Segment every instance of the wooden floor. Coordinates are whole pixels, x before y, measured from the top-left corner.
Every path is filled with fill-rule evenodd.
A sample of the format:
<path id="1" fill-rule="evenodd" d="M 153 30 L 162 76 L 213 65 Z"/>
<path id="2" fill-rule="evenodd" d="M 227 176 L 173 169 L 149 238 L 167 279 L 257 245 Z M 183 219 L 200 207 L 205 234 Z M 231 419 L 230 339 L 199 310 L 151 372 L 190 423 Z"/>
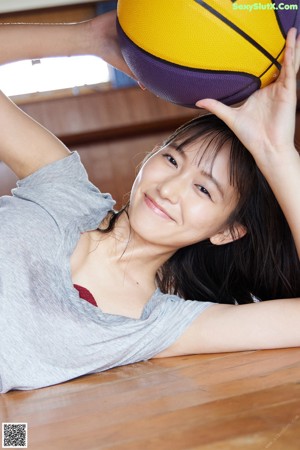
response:
<path id="1" fill-rule="evenodd" d="M 36 450 L 87 450 L 112 449 L 145 450 L 149 449 L 162 450 L 200 449 L 229 450 L 265 449 L 278 450 L 300 450 L 300 349 L 284 349 L 171 358 L 156 360 L 115 369 L 100 374 L 83 377 L 57 386 L 33 391 L 14 391 L 0 396 L 0 412 L 2 422 L 28 422 L 28 448 Z"/>

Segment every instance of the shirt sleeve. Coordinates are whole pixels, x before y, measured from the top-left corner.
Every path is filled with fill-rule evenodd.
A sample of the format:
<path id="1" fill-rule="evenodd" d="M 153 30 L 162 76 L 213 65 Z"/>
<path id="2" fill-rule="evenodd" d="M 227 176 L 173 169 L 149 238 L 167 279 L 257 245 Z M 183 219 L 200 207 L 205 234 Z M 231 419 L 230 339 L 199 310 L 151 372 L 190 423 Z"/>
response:
<path id="1" fill-rule="evenodd" d="M 101 327 L 102 341 L 104 334 L 106 346 L 102 346 L 101 353 L 101 359 L 105 369 L 121 365 L 144 361 L 150 359 L 166 349 L 177 341 L 188 328 L 196 318 L 200 316 L 206 309 L 217 304 L 209 301 L 206 302 L 193 300 L 185 300 L 175 295 L 163 294 L 158 288 L 149 303 L 146 304 L 140 320 L 135 320 L 128 317 L 121 316 L 103 315 L 101 319 Z M 107 343 L 112 339 L 111 346 Z M 91 307 L 90 311 L 95 312 Z"/>
<path id="2" fill-rule="evenodd" d="M 9 341 L 10 350 L 1 357 L 0 351 L 0 393 L 4 393 L 12 389 L 20 389 L 24 390 L 40 388 L 67 381 L 86 374 L 102 372 L 111 368 L 147 360 L 151 358 L 167 348 L 177 340 L 198 316 L 215 303 L 208 302 L 186 301 L 178 297 L 163 294 L 158 289 L 144 310 L 141 319 L 134 319 L 127 317 L 102 313 L 99 309 L 80 299 L 76 300 L 77 305 L 65 302 L 64 313 L 58 312 L 57 305 L 50 302 L 46 308 L 35 308 L 34 312 L 30 309 L 30 305 L 26 304 L 22 308 L 22 322 L 30 323 L 30 327 L 20 326 L 19 314 L 13 313 L 9 325 L 12 329 L 16 323 L 20 331 L 4 338 L 4 342 Z"/>
<path id="3" fill-rule="evenodd" d="M 115 203 L 110 194 L 102 194 L 89 180 L 85 169 L 80 160 L 80 156 L 77 152 L 73 152 L 68 156 L 45 166 L 23 179 L 18 181 L 16 188 L 12 190 L 13 197 L 33 203 L 39 206 L 50 215 L 57 225 L 62 231 L 69 227 L 75 227 L 81 232 L 96 228 L 109 211 L 112 210 Z"/>

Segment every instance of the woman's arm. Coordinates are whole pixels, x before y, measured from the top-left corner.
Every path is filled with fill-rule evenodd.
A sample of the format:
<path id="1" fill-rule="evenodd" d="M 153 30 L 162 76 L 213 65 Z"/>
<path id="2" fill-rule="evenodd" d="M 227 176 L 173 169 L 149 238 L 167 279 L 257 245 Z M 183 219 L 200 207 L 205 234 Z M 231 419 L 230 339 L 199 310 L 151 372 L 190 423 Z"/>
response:
<path id="1" fill-rule="evenodd" d="M 0 24 L 0 42 L 3 44 L 0 52 L 0 64 L 2 64 L 23 59 L 36 59 L 46 57 L 83 55 L 88 54 L 97 56 L 103 59 L 110 64 L 131 76 L 133 76 L 122 56 L 119 45 L 116 29 L 116 12 L 113 11 L 84 22 L 64 24 Z"/>
<path id="2" fill-rule="evenodd" d="M 217 115 L 228 124 L 254 157 L 260 169 L 268 181 L 284 212 L 291 228 L 300 258 L 300 157 L 294 146 L 296 95 L 296 77 L 300 61 L 300 37 L 296 40 L 296 30 L 292 29 L 288 35 L 284 64 L 279 78 L 275 83 L 255 93 L 240 108 L 230 108 L 217 101 L 208 99 L 198 102 L 198 106 L 204 107 Z M 238 351 L 292 347 L 300 347 L 300 298 L 267 301 L 242 305 L 213 305 L 201 314 L 175 343 L 156 357 L 162 357 L 189 354 Z"/>
<path id="3" fill-rule="evenodd" d="M 296 39 L 296 29 L 292 29 L 288 32 L 284 61 L 280 75 L 276 82 L 256 92 L 241 106 L 237 108 L 230 108 L 215 100 L 207 99 L 197 102 L 198 106 L 203 107 L 220 117 L 234 132 L 254 157 L 258 166 L 267 180 L 277 199 L 286 217 L 293 235 L 297 250 L 300 259 L 300 204 L 299 200 L 300 184 L 300 157 L 294 146 L 295 114 L 297 100 L 296 93 L 296 77 L 300 62 L 300 36 Z"/>
<path id="4" fill-rule="evenodd" d="M 223 305 L 217 304 L 210 307 L 201 314 L 175 343 L 155 357 L 166 357 L 193 354 L 227 352 L 277 348 L 296 347 L 300 346 L 300 299 L 283 299 L 240 305 Z"/>
<path id="5" fill-rule="evenodd" d="M 69 151 L 60 140 L 22 111 L 0 91 L 0 118 L 1 128 L 0 151 L 0 160 L 7 164 L 19 178 L 23 178 L 29 175 L 45 165 L 69 155 Z"/>
<path id="6" fill-rule="evenodd" d="M 0 64 L 11 62 L 24 59 L 36 59 L 44 57 L 59 56 L 70 56 L 78 54 L 85 54 L 88 48 L 88 35 L 85 31 L 85 25 L 81 24 L 15 24 L 0 24 L 0 39 L 1 45 L 0 60 Z"/>
<path id="7" fill-rule="evenodd" d="M 15 25 L 0 25 L 0 40 L 2 47 L 0 58 L 1 63 L 21 59 L 86 54 L 92 54 L 99 56 L 124 71 L 130 73 L 123 59 L 118 45 L 115 24 L 115 11 L 95 18 L 89 21 L 76 24 L 46 25 L 25 24 Z M 47 164 L 64 157 L 70 153 L 67 149 L 57 138 L 14 105 L 4 94 L 0 92 L 0 121 L 1 125 L 0 160 L 6 163 L 19 178 L 23 178 Z"/>

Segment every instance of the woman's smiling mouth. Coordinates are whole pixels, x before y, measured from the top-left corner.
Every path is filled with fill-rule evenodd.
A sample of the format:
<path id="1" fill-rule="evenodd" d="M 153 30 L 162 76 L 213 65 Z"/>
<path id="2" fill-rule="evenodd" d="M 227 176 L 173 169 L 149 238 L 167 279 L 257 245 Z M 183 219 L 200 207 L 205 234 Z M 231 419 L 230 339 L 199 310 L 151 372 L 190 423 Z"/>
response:
<path id="1" fill-rule="evenodd" d="M 174 221 L 174 220 L 163 207 L 162 207 L 153 199 L 148 195 L 144 193 L 144 197 L 146 205 L 155 213 L 162 218 Z"/>

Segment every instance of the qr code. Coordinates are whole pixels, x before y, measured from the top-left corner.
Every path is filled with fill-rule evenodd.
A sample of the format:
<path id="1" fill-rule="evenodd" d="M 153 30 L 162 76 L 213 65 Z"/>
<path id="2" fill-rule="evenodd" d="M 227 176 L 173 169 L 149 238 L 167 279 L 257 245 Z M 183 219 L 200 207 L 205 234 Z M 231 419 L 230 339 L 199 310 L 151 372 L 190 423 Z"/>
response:
<path id="1" fill-rule="evenodd" d="M 2 448 L 6 449 L 7 448 L 27 448 L 27 423 L 2 423 Z"/>

